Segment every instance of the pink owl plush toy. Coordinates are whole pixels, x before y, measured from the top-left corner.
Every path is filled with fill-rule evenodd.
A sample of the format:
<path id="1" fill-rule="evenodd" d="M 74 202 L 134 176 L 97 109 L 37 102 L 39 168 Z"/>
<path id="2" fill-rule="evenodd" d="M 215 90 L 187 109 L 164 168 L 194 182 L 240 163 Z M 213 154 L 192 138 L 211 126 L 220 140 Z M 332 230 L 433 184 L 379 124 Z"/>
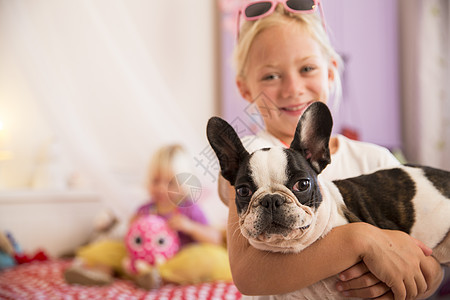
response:
<path id="1" fill-rule="evenodd" d="M 137 274 L 146 266 L 156 266 L 161 264 L 175 255 L 178 251 L 180 247 L 180 242 L 177 233 L 169 227 L 166 221 L 161 217 L 154 215 L 146 215 L 138 218 L 131 223 L 125 238 L 125 242 L 129 257 L 128 265 L 126 269 L 132 274 Z"/>

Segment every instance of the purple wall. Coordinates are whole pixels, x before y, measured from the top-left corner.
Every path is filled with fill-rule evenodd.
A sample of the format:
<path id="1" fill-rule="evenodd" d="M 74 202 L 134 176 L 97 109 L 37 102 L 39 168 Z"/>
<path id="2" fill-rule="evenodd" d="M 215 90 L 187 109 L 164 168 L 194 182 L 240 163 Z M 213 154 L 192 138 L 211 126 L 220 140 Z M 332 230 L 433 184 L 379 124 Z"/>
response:
<path id="1" fill-rule="evenodd" d="M 322 0 L 324 4 L 324 10 L 327 22 L 334 46 L 339 53 L 344 56 L 346 62 L 343 80 L 343 98 L 339 112 L 334 115 L 335 123 L 334 132 L 339 133 L 344 127 L 356 130 L 360 140 L 371 142 L 391 148 L 401 148 L 399 79 L 398 38 L 398 21 L 397 0 Z M 255 119 L 248 112 L 248 103 L 242 99 L 237 91 L 234 80 L 235 76 L 231 66 L 231 55 L 235 40 L 231 21 L 235 19 L 228 14 L 223 12 L 222 17 L 222 116 L 229 121 L 238 120 L 250 125 Z"/>

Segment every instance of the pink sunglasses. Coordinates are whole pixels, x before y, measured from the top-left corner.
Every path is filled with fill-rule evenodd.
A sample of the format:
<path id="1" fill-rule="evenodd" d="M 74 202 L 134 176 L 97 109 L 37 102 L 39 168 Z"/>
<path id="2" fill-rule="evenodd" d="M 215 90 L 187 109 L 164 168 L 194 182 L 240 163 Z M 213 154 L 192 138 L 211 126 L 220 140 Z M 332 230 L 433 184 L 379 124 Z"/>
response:
<path id="1" fill-rule="evenodd" d="M 265 17 L 273 13 L 278 3 L 282 3 L 287 11 L 294 13 L 305 14 L 315 13 L 317 7 L 319 7 L 320 12 L 323 26 L 326 31 L 324 19 L 324 15 L 322 7 L 320 0 L 262 0 L 260 1 L 253 1 L 244 5 L 239 11 L 237 18 L 237 39 L 239 39 L 240 21 L 241 14 L 244 18 L 244 19 L 248 21 L 252 21 L 260 19 Z"/>

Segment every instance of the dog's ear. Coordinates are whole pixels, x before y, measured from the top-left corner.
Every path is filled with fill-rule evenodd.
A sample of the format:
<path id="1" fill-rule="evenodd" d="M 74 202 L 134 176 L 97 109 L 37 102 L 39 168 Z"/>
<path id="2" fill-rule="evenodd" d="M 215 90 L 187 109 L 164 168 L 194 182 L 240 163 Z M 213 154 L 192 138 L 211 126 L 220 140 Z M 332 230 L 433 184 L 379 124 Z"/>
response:
<path id="1" fill-rule="evenodd" d="M 291 149 L 298 151 L 306 158 L 315 171 L 319 174 L 331 161 L 330 157 L 329 142 L 333 123 L 331 114 L 326 104 L 319 102 L 315 102 L 309 106 L 302 115 L 297 126 L 293 141 L 290 146 Z"/>
<path id="2" fill-rule="evenodd" d="M 213 117 L 208 121 L 207 128 L 207 137 L 210 144 L 216 154 L 220 164 L 222 176 L 233 185 L 234 185 L 240 162 L 248 156 L 249 154 L 244 147 L 233 127 L 224 120 L 218 117 Z"/>

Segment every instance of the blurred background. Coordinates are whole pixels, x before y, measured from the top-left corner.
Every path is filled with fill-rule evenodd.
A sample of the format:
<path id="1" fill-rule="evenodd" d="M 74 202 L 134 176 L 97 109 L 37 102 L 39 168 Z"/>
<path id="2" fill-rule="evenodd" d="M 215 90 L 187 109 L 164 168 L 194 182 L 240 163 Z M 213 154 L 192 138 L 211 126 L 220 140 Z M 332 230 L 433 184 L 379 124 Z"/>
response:
<path id="1" fill-rule="evenodd" d="M 235 15 L 243 1 L 232 0 L 152 1 L 68 0 L 16 1 L 0 0 L 0 230 L 11 230 L 25 248 L 44 247 L 56 255 L 79 244 L 92 229 L 92 221 L 101 210 L 108 208 L 120 219 L 126 220 L 136 207 L 147 199 L 144 187 L 148 161 L 153 151 L 164 144 L 175 142 L 183 144 L 190 151 L 194 171 L 202 183 L 202 192 L 199 202 L 212 222 L 220 226 L 225 224 L 227 210 L 217 197 L 217 164 L 205 137 L 206 121 L 213 115 L 219 115 L 231 122 L 239 121 L 251 132 L 258 128 L 258 124 L 237 92 L 230 60 L 235 40 Z M 449 1 L 443 0 L 323 0 L 326 19 L 333 43 L 346 62 L 343 72 L 343 101 L 334 113 L 335 123 L 334 132 L 387 147 L 410 162 L 450 169 L 450 146 Z"/>

